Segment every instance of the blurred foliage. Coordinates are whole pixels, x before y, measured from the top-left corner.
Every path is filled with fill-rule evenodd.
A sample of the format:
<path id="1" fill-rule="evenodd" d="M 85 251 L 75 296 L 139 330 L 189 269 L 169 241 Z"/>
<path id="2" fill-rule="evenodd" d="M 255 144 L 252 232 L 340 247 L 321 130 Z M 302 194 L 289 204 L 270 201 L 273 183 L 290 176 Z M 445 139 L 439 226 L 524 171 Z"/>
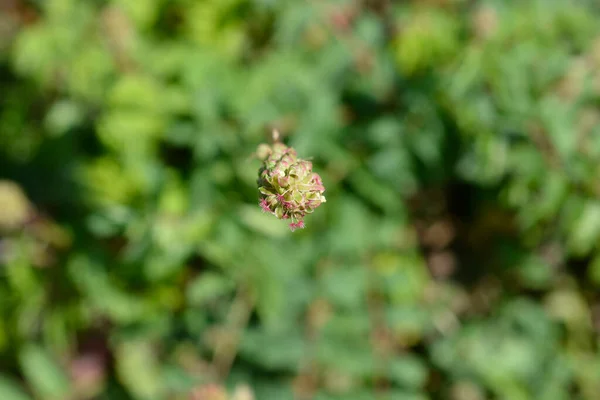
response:
<path id="1" fill-rule="evenodd" d="M 594 1 L 524 0 L 368 0 L 0 0 L 0 400 L 152 399 L 261 400 L 311 399 L 596 400 L 600 391 L 600 47 L 600 9 Z M 307 219 L 307 228 L 292 234 L 284 223 L 260 212 L 256 182 L 259 163 L 251 155 L 272 127 L 280 128 L 287 144 L 311 159 L 327 190 L 327 203 Z"/>

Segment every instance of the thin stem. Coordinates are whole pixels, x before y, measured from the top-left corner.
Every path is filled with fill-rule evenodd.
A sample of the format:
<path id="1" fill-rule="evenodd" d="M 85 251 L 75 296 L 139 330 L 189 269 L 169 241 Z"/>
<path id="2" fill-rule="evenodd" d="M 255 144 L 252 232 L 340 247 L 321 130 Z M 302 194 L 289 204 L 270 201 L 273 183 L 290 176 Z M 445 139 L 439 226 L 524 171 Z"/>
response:
<path id="1" fill-rule="evenodd" d="M 232 304 L 229 312 L 227 316 L 227 327 L 228 331 L 217 344 L 215 350 L 212 363 L 215 371 L 222 380 L 226 379 L 237 354 L 241 335 L 250 317 L 254 303 L 253 299 L 248 288 L 243 286 L 238 289 L 237 294 Z"/>

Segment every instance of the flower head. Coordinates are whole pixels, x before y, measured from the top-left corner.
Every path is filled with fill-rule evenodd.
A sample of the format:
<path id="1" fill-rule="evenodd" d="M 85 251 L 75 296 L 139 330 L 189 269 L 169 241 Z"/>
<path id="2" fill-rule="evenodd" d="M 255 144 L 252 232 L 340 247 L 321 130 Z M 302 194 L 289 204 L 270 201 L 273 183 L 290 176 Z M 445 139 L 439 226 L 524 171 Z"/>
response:
<path id="1" fill-rule="evenodd" d="M 320 176 L 312 170 L 312 162 L 297 157 L 296 150 L 279 142 L 277 142 L 270 146 L 262 144 L 256 153 L 262 162 L 257 181 L 260 199 L 259 204 L 262 210 L 272 214 L 281 219 L 287 219 L 291 221 L 289 226 L 292 231 L 304 228 L 304 216 L 312 212 L 327 200 L 323 194 L 325 190 Z"/>

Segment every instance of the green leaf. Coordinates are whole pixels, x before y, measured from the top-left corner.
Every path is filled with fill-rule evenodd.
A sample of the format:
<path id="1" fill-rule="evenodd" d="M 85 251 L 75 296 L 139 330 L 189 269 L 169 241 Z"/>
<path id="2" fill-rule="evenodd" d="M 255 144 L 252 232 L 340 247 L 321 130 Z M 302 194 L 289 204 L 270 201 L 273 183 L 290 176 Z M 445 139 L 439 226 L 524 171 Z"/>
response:
<path id="1" fill-rule="evenodd" d="M 23 390 L 19 385 L 12 380 L 4 376 L 0 376 L 0 399 L 5 400 L 32 400 Z"/>
<path id="2" fill-rule="evenodd" d="M 68 377 L 59 364 L 54 361 L 48 352 L 38 345 L 29 344 L 22 349 L 19 355 L 19 360 L 24 374 L 28 382 L 39 397 L 45 400 L 61 400 L 67 398 L 70 388 Z"/>
<path id="3" fill-rule="evenodd" d="M 187 298 L 190 304 L 195 305 L 200 305 L 231 292 L 235 286 L 233 282 L 225 277 L 214 273 L 207 272 L 202 274 L 188 285 L 186 292 Z"/>
<path id="4" fill-rule="evenodd" d="M 296 371 L 300 366 L 306 350 L 306 344 L 299 332 L 283 332 L 272 333 L 257 329 L 253 329 L 244 334 L 240 351 L 242 357 L 273 371 L 278 370 L 290 371 L 291 372 Z"/>
<path id="5" fill-rule="evenodd" d="M 144 341 L 127 341 L 116 346 L 116 368 L 119 379 L 128 390 L 132 394 L 137 398 L 145 400 L 149 400 L 162 398 L 163 387 L 163 383 L 160 366 L 157 359 L 156 350 L 151 343 Z"/>
<path id="6" fill-rule="evenodd" d="M 389 363 L 389 376 L 394 382 L 404 388 L 417 389 L 423 388 L 427 380 L 428 374 L 427 368 L 424 362 L 415 356 L 408 354 L 398 356 Z"/>
<path id="7" fill-rule="evenodd" d="M 587 201 L 580 214 L 574 222 L 568 243 L 569 247 L 573 254 L 581 256 L 587 254 L 595 247 L 599 237 L 600 237 L 600 202 L 596 201 Z"/>
<path id="8" fill-rule="evenodd" d="M 366 304 L 367 278 L 367 269 L 360 265 L 353 265 L 346 267 L 340 266 L 326 271 L 323 278 L 323 284 L 324 290 L 327 296 L 333 303 L 342 307 L 357 309 Z"/>

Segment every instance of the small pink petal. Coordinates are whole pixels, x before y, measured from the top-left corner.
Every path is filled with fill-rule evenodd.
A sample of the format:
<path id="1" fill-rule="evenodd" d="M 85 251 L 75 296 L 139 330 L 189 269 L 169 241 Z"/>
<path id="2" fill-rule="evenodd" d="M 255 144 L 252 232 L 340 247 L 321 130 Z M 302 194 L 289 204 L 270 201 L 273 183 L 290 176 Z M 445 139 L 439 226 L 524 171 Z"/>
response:
<path id="1" fill-rule="evenodd" d="M 278 194 L 277 197 L 277 199 L 281 205 L 282 204 L 285 208 L 289 208 L 288 209 L 293 207 L 293 205 L 291 202 L 287 201 L 286 201 L 284 196 L 280 194 Z"/>
<path id="2" fill-rule="evenodd" d="M 297 229 L 303 229 L 305 226 L 303 221 L 298 221 L 297 223 L 293 223 L 289 224 L 289 226 L 292 232 L 296 230 Z"/>
<path id="3" fill-rule="evenodd" d="M 263 212 L 267 212 L 270 213 L 272 212 L 268 205 L 267 201 L 263 197 L 260 202 L 259 204 Z"/>

